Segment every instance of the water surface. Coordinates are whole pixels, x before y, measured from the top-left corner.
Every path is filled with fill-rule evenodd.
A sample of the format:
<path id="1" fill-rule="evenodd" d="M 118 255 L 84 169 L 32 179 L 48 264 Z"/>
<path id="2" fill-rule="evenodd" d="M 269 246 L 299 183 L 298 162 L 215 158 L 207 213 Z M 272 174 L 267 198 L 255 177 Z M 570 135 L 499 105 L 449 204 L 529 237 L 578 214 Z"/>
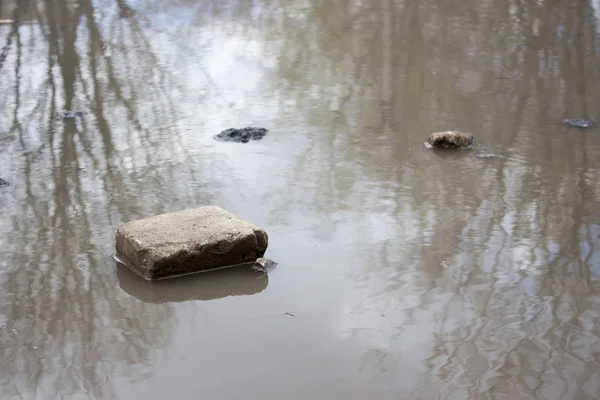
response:
<path id="1" fill-rule="evenodd" d="M 0 189 L 0 394 L 3 399 L 95 398 L 100 399 L 237 399 L 599 399 L 600 392 L 600 129 L 579 130 L 561 126 L 562 118 L 598 119 L 600 40 L 595 2 L 490 0 L 486 1 L 290 1 L 92 0 L 22 2 L 14 0 L 0 4 L 0 34 L 0 177 L 13 183 Z M 267 255 L 281 264 L 267 278 L 248 270 L 222 271 L 149 284 L 113 262 L 114 234 L 120 223 L 160 213 L 209 204 L 218 205 L 265 228 L 271 238 Z M 422 147 L 429 132 L 450 129 L 472 132 L 478 143 L 501 157 L 490 159 L 438 154 Z M 263 126 L 271 130 L 264 139 L 243 144 L 214 141 L 213 136 L 228 127 Z M 62 110 L 88 111 L 84 117 L 66 121 L 54 118 Z"/>

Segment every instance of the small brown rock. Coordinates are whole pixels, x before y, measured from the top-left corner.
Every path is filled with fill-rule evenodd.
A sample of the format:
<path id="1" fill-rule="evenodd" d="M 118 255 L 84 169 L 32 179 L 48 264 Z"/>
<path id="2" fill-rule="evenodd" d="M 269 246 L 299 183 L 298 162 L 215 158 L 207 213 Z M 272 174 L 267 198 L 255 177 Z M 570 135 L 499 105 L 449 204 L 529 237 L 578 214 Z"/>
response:
<path id="1" fill-rule="evenodd" d="M 443 148 L 447 149 L 466 148 L 470 147 L 474 143 L 474 139 L 472 134 L 462 132 L 458 131 L 444 131 L 432 133 L 427 140 L 427 144 L 432 148 Z"/>

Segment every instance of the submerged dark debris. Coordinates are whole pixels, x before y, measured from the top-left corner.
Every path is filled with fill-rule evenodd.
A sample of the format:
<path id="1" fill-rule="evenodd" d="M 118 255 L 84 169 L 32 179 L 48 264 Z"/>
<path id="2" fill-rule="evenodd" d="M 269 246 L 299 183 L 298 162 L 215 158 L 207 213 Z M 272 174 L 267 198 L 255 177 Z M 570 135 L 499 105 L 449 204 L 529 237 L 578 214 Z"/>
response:
<path id="1" fill-rule="evenodd" d="M 246 127 L 241 129 L 231 128 L 225 130 L 221 132 L 215 136 L 215 140 L 246 143 L 252 140 L 260 140 L 267 134 L 268 130 L 264 128 L 250 127 Z"/>
<path id="2" fill-rule="evenodd" d="M 66 111 L 61 111 L 56 113 L 56 117 L 67 120 L 70 119 L 74 119 L 80 117 L 82 117 L 88 114 L 86 111 L 70 111 L 64 110 Z"/>
<path id="3" fill-rule="evenodd" d="M 594 126 L 593 125 L 592 121 L 587 120 L 580 118 L 575 118 L 571 119 L 567 119 L 563 120 L 563 124 L 567 125 L 571 127 L 582 128 L 588 128 L 592 126 Z"/>

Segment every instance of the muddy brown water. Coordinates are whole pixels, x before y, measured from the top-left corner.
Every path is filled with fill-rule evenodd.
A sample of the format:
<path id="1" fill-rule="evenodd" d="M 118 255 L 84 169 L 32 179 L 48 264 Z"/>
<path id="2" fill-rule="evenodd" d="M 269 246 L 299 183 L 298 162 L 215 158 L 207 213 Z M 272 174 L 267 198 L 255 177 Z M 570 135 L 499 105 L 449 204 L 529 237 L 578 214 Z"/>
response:
<path id="1" fill-rule="evenodd" d="M 0 32 L 0 132 L 12 140 L 0 140 L 0 177 L 13 183 L 0 189 L 0 399 L 199 399 L 600 399 L 600 131 L 571 129 L 559 123 L 565 118 L 599 119 L 600 33 L 594 1 L 484 1 L 250 1 L 122 0 L 21 2 L 0 2 Z M 115 230 L 122 221 L 213 203 L 265 228 L 271 237 L 267 256 L 280 264 L 267 278 L 248 270 L 224 271 L 154 283 L 145 282 L 111 261 Z M 502 158 L 438 156 L 422 147 L 429 132 L 454 129 L 472 132 L 479 144 Z M 243 144 L 217 142 L 212 137 L 225 128 L 263 125 L 270 130 L 264 139 Z M 87 116 L 65 121 L 54 118 L 62 110 L 87 111 Z"/>

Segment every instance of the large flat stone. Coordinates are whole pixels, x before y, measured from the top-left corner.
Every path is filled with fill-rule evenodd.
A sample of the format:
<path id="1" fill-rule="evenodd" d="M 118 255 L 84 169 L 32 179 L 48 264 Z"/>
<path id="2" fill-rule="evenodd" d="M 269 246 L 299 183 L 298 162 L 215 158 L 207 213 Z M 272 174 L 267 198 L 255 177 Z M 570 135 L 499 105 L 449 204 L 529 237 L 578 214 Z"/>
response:
<path id="1" fill-rule="evenodd" d="M 204 206 L 155 216 L 126 223 L 119 227 L 116 234 L 116 256 L 135 272 L 147 280 L 153 280 L 252 262 L 264 255 L 268 245 L 268 237 L 266 232 L 254 224 L 240 219 L 220 207 L 212 206 Z"/>

